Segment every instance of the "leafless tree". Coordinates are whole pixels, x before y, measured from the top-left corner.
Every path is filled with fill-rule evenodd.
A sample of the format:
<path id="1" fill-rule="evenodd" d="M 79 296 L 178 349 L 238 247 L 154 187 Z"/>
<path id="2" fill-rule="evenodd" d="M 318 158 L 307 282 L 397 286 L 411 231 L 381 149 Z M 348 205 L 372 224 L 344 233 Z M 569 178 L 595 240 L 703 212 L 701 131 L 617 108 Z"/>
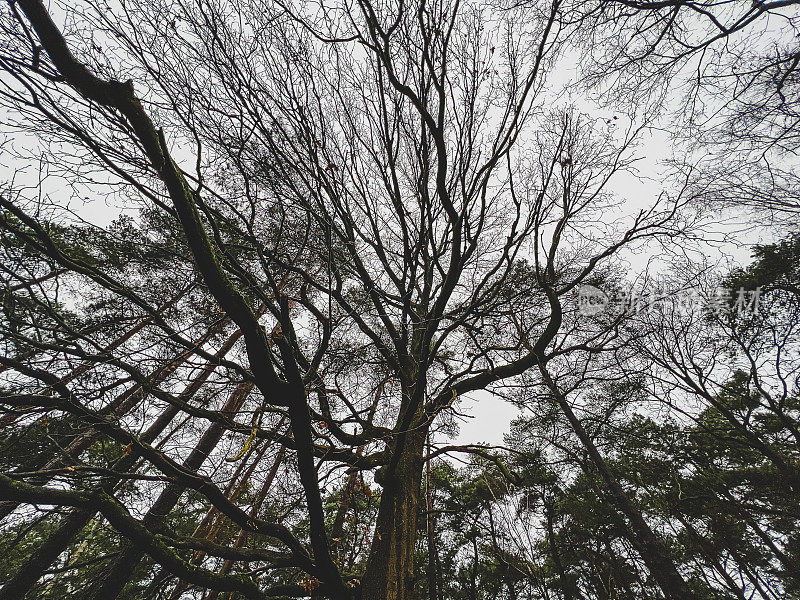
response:
<path id="1" fill-rule="evenodd" d="M 612 222 L 618 203 L 608 184 L 615 174 L 632 170 L 634 143 L 643 125 L 630 119 L 618 129 L 559 105 L 547 82 L 565 40 L 576 33 L 559 0 L 510 9 L 460 3 L 377 4 L 364 1 L 308 8 L 254 2 L 131 2 L 46 9 L 40 0 L 17 0 L 4 11 L 3 96 L 13 126 L 32 132 L 76 189 L 109 189 L 166 233 L 187 284 L 197 278 L 196 302 L 212 305 L 213 322 L 194 316 L 187 301 L 176 315 L 161 315 L 147 280 L 131 270 L 110 269 L 66 244 L 51 228 L 68 214 L 64 202 L 20 191 L 2 196 L 3 228 L 60 274 L 42 284 L 15 273 L 26 285 L 25 296 L 55 321 L 52 341 L 40 338 L 23 314 L 2 333 L 34 353 L 0 356 L 8 383 L 1 402 L 25 416 L 31 409 L 74 416 L 123 449 L 123 456 L 97 470 L 84 470 L 78 453 L 63 459 L 62 486 L 43 486 L 40 469 L 0 478 L 0 493 L 6 502 L 74 507 L 61 532 L 40 554 L 51 560 L 66 548 L 75 529 L 96 511 L 126 540 L 88 597 L 115 599 L 145 554 L 184 586 L 261 598 L 279 595 L 409 599 L 426 443 L 432 424 L 469 393 L 507 386 L 556 357 L 592 350 L 614 336 L 614 329 L 581 326 L 569 302 L 578 285 L 601 276 L 621 249 L 689 229 L 681 210 L 694 200 L 689 189 L 662 195 L 654 205 Z M 223 439 L 244 444 L 236 461 L 271 440 L 291 456 L 274 463 L 297 481 L 307 535 L 238 505 L 217 448 Z M 382 491 L 366 558 L 358 573 L 345 571 L 325 519 L 325 483 L 340 471 L 371 473 Z M 116 349 L 62 318 L 49 303 L 61 282 L 85 287 L 134 309 L 148 331 Z M 258 542 L 257 547 L 225 547 L 201 535 L 179 536 L 169 530 L 167 517 L 188 489 Z M 165 377 L 140 367 L 150 351 L 169 347 L 169 361 L 190 351 L 209 369 L 199 388 L 214 390 L 196 402 L 191 371 L 178 368 Z M 654 535 L 640 549 L 668 597 L 691 596 Z M 109 419 L 109 396 L 90 376 L 100 373 L 112 385 L 131 382 L 145 390 L 127 419 Z M 199 442 L 164 444 L 164 428 L 180 415 L 194 426 Z M 228 335 L 241 335 L 240 353 L 206 343 L 207 327 L 221 325 Z M 155 479 L 164 483 L 136 519 L 131 489 Z M 29 589 L 48 562 L 40 557 L 0 597 Z M 234 563 L 259 564 L 275 584 L 230 572 Z M 64 376 L 76 360 L 92 366 L 74 382 Z M 200 565 L 198 554 L 226 561 L 220 573 Z"/>

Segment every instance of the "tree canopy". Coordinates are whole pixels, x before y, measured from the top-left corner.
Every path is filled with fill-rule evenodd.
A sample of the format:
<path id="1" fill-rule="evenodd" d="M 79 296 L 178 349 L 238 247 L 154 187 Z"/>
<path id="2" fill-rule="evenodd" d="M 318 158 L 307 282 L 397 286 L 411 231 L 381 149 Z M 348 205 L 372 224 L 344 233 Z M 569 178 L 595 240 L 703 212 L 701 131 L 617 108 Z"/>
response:
<path id="1" fill-rule="evenodd" d="M 0 155 L 5 166 L 0 187 L 0 552 L 0 599 L 253 599 L 302 597 L 365 600 L 593 599 L 737 600 L 800 598 L 800 424 L 797 111 L 800 1 L 583 0 L 344 2 L 189 0 L 103 0 L 83 3 L 10 0 L 0 16 Z M 503 440 L 460 439 L 458 427 L 479 401 L 519 409 Z M 736 263 L 721 257 L 751 244 L 752 256 Z"/>

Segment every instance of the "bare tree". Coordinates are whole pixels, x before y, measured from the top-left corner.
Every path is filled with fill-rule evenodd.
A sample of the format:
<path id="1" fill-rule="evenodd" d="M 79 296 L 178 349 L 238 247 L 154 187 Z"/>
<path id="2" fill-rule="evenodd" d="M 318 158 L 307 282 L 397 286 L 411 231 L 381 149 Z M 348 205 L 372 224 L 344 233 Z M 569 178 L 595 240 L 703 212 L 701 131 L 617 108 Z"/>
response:
<path id="1" fill-rule="evenodd" d="M 151 339 L 133 340 L 124 351 L 92 352 L 92 334 L 78 331 L 78 344 L 44 344 L 15 332 L 37 350 L 35 356 L 0 357 L 11 373 L 2 404 L 76 416 L 143 463 L 131 479 L 154 477 L 166 485 L 142 521 L 132 515 L 131 497 L 67 474 L 67 487 L 47 487 L 2 475 L 0 491 L 5 500 L 97 510 L 126 540 L 122 556 L 90 592 L 97 598 L 115 598 L 144 554 L 186 585 L 258 598 L 280 595 L 410 599 L 423 467 L 431 424 L 468 393 L 507 386 L 555 357 L 590 351 L 614 336 L 613 328 L 586 329 L 564 308 L 576 287 L 598 275 L 623 248 L 687 230 L 680 210 L 694 199 L 689 194 L 662 195 L 654 205 L 614 224 L 608 216 L 617 204 L 608 181 L 632 168 L 634 143 L 643 126 L 632 121 L 619 131 L 555 103 L 547 82 L 563 43 L 574 31 L 559 0 L 508 10 L 458 2 L 388 6 L 365 2 L 301 9 L 264 3 L 148 2 L 66 9 L 68 36 L 39 0 L 20 0 L 8 6 L 1 63 L 7 73 L 3 99 L 55 153 L 61 143 L 74 149 L 62 168 L 89 186 L 97 168 L 110 186 L 174 234 L 176 245 L 189 249 L 206 298 L 241 334 L 243 352 L 230 360 L 196 344 L 182 332 L 197 322 L 160 317 L 141 281 L 109 272 L 55 240 L 47 223 L 65 212 L 58 202 L 47 204 L 54 217 L 43 217 L 35 200 L 2 198 L 0 206 L 19 223 L 10 231 L 66 272 L 54 281 L 77 280 L 151 316 Z M 243 509 L 226 494 L 215 471 L 209 476 L 198 471 L 225 434 L 247 441 L 274 439 L 291 454 L 285 464 L 300 487 L 307 538 L 287 524 Z M 38 365 L 44 357 L 56 366 L 75 356 L 106 370 L 109 380 L 130 378 L 157 400 L 208 431 L 193 453 L 154 445 L 135 433 L 136 422 L 107 420 L 86 392 Z M 326 474 L 341 469 L 371 472 L 382 490 L 366 561 L 356 573 L 342 569 L 326 523 L 324 499 Z M 137 366 L 148 351 L 148 343 L 173 344 L 223 368 L 220 388 L 248 389 L 247 397 L 225 405 L 215 398 L 205 405 L 173 391 L 186 372 L 165 381 L 146 377 Z M 258 548 L 225 547 L 201 538 L 172 535 L 163 525 L 163 511 L 171 511 L 186 489 L 202 497 L 247 535 L 259 534 Z M 640 549 L 668 597 L 691 597 L 664 551 L 648 542 Z M 253 577 L 230 574 L 236 562 L 259 562 L 265 570 L 307 574 L 263 587 Z M 227 561 L 220 573 L 191 562 L 180 549 Z M 43 306 L 52 290 L 42 287 L 31 293 Z M 290 423 L 288 433 L 273 426 L 280 414 Z M 661 551 L 661 571 L 650 555 Z"/>

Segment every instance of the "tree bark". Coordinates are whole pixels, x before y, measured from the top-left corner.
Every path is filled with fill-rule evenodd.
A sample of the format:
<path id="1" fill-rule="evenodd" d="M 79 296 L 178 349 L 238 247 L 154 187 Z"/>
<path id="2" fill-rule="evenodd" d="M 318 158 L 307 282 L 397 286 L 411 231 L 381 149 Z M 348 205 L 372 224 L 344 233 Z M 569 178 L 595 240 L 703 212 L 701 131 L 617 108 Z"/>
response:
<path id="1" fill-rule="evenodd" d="M 268 442 L 260 448 L 254 460 L 239 480 L 239 469 L 224 493 L 235 503 L 249 484 L 252 474 L 259 465 L 267 449 L 272 445 Z M 202 537 L 214 542 L 226 519 L 216 507 L 212 507 L 193 533 L 193 537 Z M 265 482 L 251 506 L 249 513 L 250 517 L 255 517 L 276 475 L 285 453 L 285 449 L 282 445 L 278 451 L 276 458 L 268 474 Z M 178 600 L 182 594 L 189 586 L 188 582 L 180 580 L 169 596 L 169 600 Z M 196 551 L 189 562 L 197 565 L 201 564 L 206 555 L 204 551 Z M 246 531 L 240 531 L 235 547 L 240 548 L 246 538 Z M 244 456 L 241 468 L 245 466 L 249 456 Z M 220 573 L 225 575 L 228 571 L 223 569 Z M 281 427 L 284 421 L 282 419 L 277 428 Z"/>
<path id="2" fill-rule="evenodd" d="M 378 512 L 375 533 L 362 584 L 362 600 L 407 600 L 411 599 L 414 550 L 416 538 L 424 449 L 426 432 L 424 427 L 418 426 L 411 429 L 406 435 L 405 443 L 394 471 L 385 481 Z"/>
<path id="3" fill-rule="evenodd" d="M 430 464 L 430 460 L 426 462 L 426 515 L 427 533 L 428 565 L 428 571 L 427 575 L 429 600 L 437 600 L 438 596 L 438 575 L 437 571 L 438 559 L 438 555 L 435 536 L 436 535 L 435 520 L 435 515 L 433 505 L 433 497 L 431 487 Z M 429 453 L 430 451 L 430 440 L 428 440 Z"/>
<path id="4" fill-rule="evenodd" d="M 698 546 L 708 562 L 712 567 L 725 581 L 730 590 L 734 593 L 739 600 L 747 600 L 743 589 L 735 581 L 715 556 L 715 550 L 705 537 L 697 531 L 695 527 L 685 518 L 681 514 L 675 515 L 687 531 L 692 539 Z"/>

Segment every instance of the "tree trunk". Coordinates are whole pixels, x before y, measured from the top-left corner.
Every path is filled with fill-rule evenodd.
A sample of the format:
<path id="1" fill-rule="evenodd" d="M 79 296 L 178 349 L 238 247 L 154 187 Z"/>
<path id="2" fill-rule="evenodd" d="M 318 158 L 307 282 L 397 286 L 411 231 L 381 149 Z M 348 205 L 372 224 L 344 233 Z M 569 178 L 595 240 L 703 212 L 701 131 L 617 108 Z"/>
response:
<path id="1" fill-rule="evenodd" d="M 91 518 L 93 513 L 74 508 L 67 516 L 56 531 L 51 535 L 47 543 L 43 545 L 25 562 L 17 573 L 0 590 L 0 600 L 12 600 L 22 597 L 27 590 L 38 581 L 44 572 L 68 547 L 74 537 Z M 174 405 L 168 405 L 140 437 L 141 442 L 150 444 L 162 433 L 179 413 L 180 409 Z M 209 361 L 203 369 L 183 391 L 180 395 L 181 400 L 188 401 L 197 393 L 217 367 Z M 123 473 L 133 467 L 137 460 L 135 455 L 131 454 L 122 458 L 113 468 L 117 471 Z M 221 358 L 226 355 L 241 336 L 241 332 L 237 330 L 225 342 L 216 355 Z M 108 477 L 103 485 L 110 491 L 120 478 Z M 18 505 L 14 501 L 0 504 L 0 506 L 12 505 L 11 510 Z M 11 590 L 24 590 L 20 595 Z"/>
<path id="2" fill-rule="evenodd" d="M 479 560 L 477 541 L 477 536 L 473 534 L 472 538 L 473 558 L 473 562 L 471 570 L 470 585 L 470 600 L 477 600 L 477 575 Z"/>
<path id="3" fill-rule="evenodd" d="M 20 568 L 0 589 L 0 600 L 16 600 L 23 597 L 28 590 L 36 583 L 46 570 L 69 546 L 74 538 L 91 519 L 93 515 L 93 511 L 76 508 L 69 512 L 55 531 L 49 537 L 26 561 Z M 151 441 L 169 424 L 177 412 L 171 412 L 169 407 L 156 420 L 143 435 L 141 439 L 147 443 Z M 123 457 L 115 466 L 115 470 L 120 473 L 124 473 L 134 466 L 137 459 L 135 455 L 131 454 Z M 103 486 L 109 493 L 121 478 L 112 476 L 106 478 Z"/>
<path id="4" fill-rule="evenodd" d="M 148 315 L 140 320 L 136 325 L 103 348 L 103 353 L 108 353 L 118 348 L 123 344 L 131 339 L 153 321 L 152 316 Z M 91 361 L 84 361 L 60 380 L 60 383 L 66 384 L 71 382 L 87 372 L 96 365 Z M 179 301 L 191 288 L 186 288 L 157 309 L 156 314 L 161 315 L 169 308 Z M 21 415 L 16 412 L 0 417 L 0 428 L 10 425 L 16 422 Z"/>
<path id="5" fill-rule="evenodd" d="M 249 511 L 249 516 L 253 518 L 257 517 L 263 503 L 286 455 L 286 446 L 280 446 L 270 470 Z M 244 530 L 240 530 L 233 547 L 238 549 L 243 547 L 248 539 L 248 532 Z M 235 561 L 226 558 L 220 570 L 220 574 L 228 574 L 233 568 Z M 216 600 L 220 593 L 220 590 L 209 590 L 204 600 Z M 234 593 L 228 592 L 228 598 L 232 597 Z"/>
<path id="6" fill-rule="evenodd" d="M 429 600 L 437 600 L 438 596 L 437 569 L 438 559 L 438 555 L 435 536 L 436 536 L 435 517 L 433 502 L 433 496 L 431 488 L 430 459 L 426 464 L 426 512 L 428 563 L 428 571 L 427 575 Z M 428 441 L 428 447 L 430 453 L 430 441 Z"/>
<path id="7" fill-rule="evenodd" d="M 546 501 L 544 501 L 547 533 L 551 556 L 559 578 L 559 582 L 564 600 L 573 600 L 572 586 L 569 582 L 561 558 L 556 538 L 554 526 L 554 507 Z"/>
<path id="8" fill-rule="evenodd" d="M 44 572 L 69 544 L 72 540 L 91 518 L 92 513 L 84 510 L 75 510 L 66 515 L 59 526 L 48 538 L 26 561 L 14 575 L 4 583 L 0 591 L 0 600 L 20 600 L 26 593 L 42 576 Z"/>
<path id="9" fill-rule="evenodd" d="M 342 490 L 341 500 L 331 528 L 331 547 L 341 568 L 345 562 L 343 544 L 345 520 L 352 504 L 353 499 L 356 486 L 360 480 L 363 486 L 363 476 L 360 472 L 354 471 L 348 475 Z M 356 455 L 360 457 L 363 453 L 363 445 L 357 449 Z"/>
<path id="10" fill-rule="evenodd" d="M 32 471 L 40 468 L 46 471 L 57 469 L 64 465 L 66 459 L 71 458 L 77 461 L 81 453 L 88 449 L 102 435 L 95 428 L 89 428 L 69 443 L 63 454 L 56 455 L 43 465 L 30 465 L 22 470 Z M 102 410 L 100 414 L 106 414 L 117 418 L 126 414 L 148 397 L 148 389 L 138 384 L 128 389 Z M 183 352 L 172 361 L 159 369 L 150 377 L 149 386 L 158 387 L 187 360 L 193 355 L 195 351 L 191 349 Z M 204 370 L 180 396 L 184 401 L 198 391 L 201 383 L 205 382 L 216 366 L 210 362 L 205 365 Z M 238 329 L 225 342 L 216 355 L 221 357 L 228 353 L 242 334 Z M 225 319 L 213 328 L 197 342 L 198 346 L 204 343 L 228 324 L 229 320 Z M 0 521 L 16 509 L 18 502 L 0 502 Z M 42 486 L 51 480 L 51 475 L 30 478 L 29 482 Z M 177 415 L 178 408 L 171 406 L 166 409 Z"/>
<path id="11" fill-rule="evenodd" d="M 232 501 L 236 502 L 247 486 L 254 470 L 259 465 L 264 453 L 269 447 L 271 443 L 265 443 L 257 452 L 254 445 L 242 458 L 228 485 L 223 490 L 224 495 Z M 210 541 L 215 541 L 225 522 L 225 517 L 215 506 L 211 506 L 201 521 L 195 529 L 191 537 L 206 539 Z M 179 580 L 167 600 L 178 600 L 190 584 L 183 580 Z M 201 550 L 196 550 L 189 561 L 192 565 L 200 565 L 206 556 L 205 552 Z M 251 457 L 255 452 L 256 456 L 248 466 Z M 162 567 L 161 573 L 168 574 Z"/>
<path id="12" fill-rule="evenodd" d="M 678 513 L 676 517 L 681 522 L 688 533 L 691 539 L 695 542 L 708 563 L 723 578 L 731 592 L 733 592 L 739 600 L 747 600 L 743 588 L 735 582 L 735 581 L 715 556 L 716 552 L 712 545 L 696 529 L 688 520 Z"/>
<path id="13" fill-rule="evenodd" d="M 224 493 L 232 502 L 236 502 L 249 486 L 252 475 L 261 462 L 266 450 L 270 448 L 272 444 L 268 441 L 258 451 L 254 460 L 239 479 L 239 469 L 233 478 L 230 485 L 225 489 Z M 216 507 L 212 507 L 196 529 L 192 537 L 201 537 L 214 542 L 227 519 Z M 261 489 L 252 504 L 249 513 L 249 517 L 256 517 L 258 512 L 283 460 L 285 453 L 285 446 L 280 446 L 274 462 Z M 180 580 L 167 600 L 178 600 L 189 585 L 186 581 Z M 191 564 L 200 565 L 207 555 L 204 551 L 196 551 L 190 560 Z M 241 530 L 234 547 L 239 548 L 246 538 L 246 531 Z M 241 468 L 243 469 L 249 458 L 247 454 L 242 460 Z M 277 426 L 279 430 L 284 421 L 282 419 Z M 228 573 L 223 568 L 222 574 Z"/>
<path id="14" fill-rule="evenodd" d="M 410 600 L 412 592 L 413 561 L 419 509 L 424 447 L 426 434 L 424 426 L 411 427 L 405 437 L 405 441 L 394 472 L 384 481 L 371 551 L 362 583 L 362 600 Z"/>
<path id="15" fill-rule="evenodd" d="M 125 584 L 129 581 L 145 552 L 131 542 L 125 540 L 121 553 L 113 563 L 104 579 L 96 584 L 90 592 L 88 597 L 98 600 L 112 600 L 118 596 Z M 161 493 L 146 514 L 142 523 L 152 531 L 159 532 L 164 529 L 169 514 L 177 504 L 185 489 L 180 483 L 169 483 Z M 221 439 L 225 431 L 223 426 L 215 422 L 210 425 L 182 465 L 187 469 L 196 471 L 200 468 Z M 233 413 L 237 411 L 252 389 L 254 384 L 250 381 L 239 384 L 230 396 L 222 409 L 221 413 Z"/>
<path id="16" fill-rule="evenodd" d="M 540 365 L 540 371 L 547 386 L 605 482 L 614 505 L 627 518 L 633 534 L 631 540 L 666 597 L 672 600 L 694 600 L 695 596 L 691 591 L 672 560 L 666 547 L 646 522 L 639 508 L 635 505 L 610 469 L 590 437 L 545 368 Z"/>

